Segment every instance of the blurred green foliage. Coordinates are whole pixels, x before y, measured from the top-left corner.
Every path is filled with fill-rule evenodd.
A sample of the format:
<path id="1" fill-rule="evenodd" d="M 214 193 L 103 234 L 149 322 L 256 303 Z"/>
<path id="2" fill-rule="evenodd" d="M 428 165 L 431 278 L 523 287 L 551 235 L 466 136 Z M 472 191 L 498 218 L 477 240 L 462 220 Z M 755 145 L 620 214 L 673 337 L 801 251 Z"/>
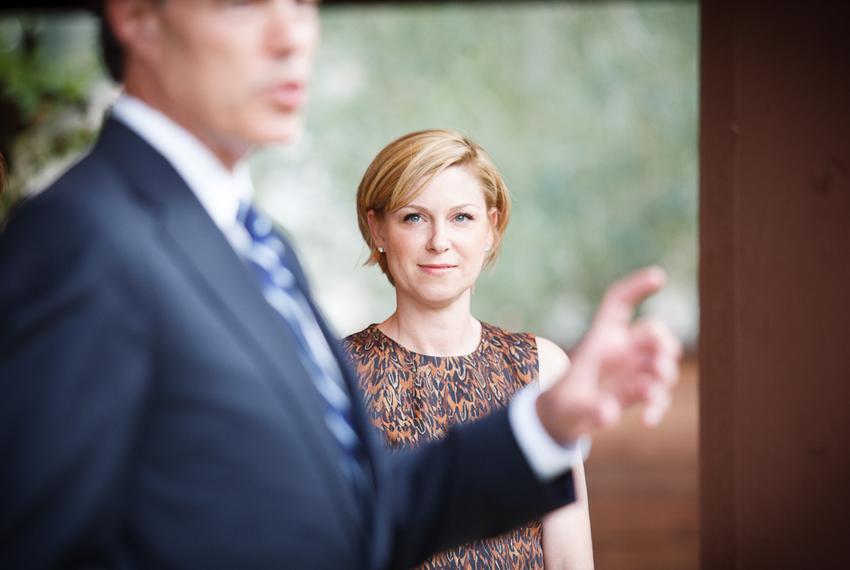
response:
<path id="1" fill-rule="evenodd" d="M 347 205 L 350 235 L 357 236 L 354 224 L 354 193 L 363 171 L 380 148 L 403 133 L 424 128 L 447 127 L 459 129 L 488 149 L 504 174 L 514 197 L 514 210 L 499 261 L 481 280 L 474 296 L 476 316 L 510 327 L 536 331 L 568 345 L 578 337 L 609 281 L 629 270 L 647 263 L 662 263 L 671 274 L 671 287 L 663 304 L 680 333 L 691 341 L 696 333 L 697 97 L 698 4 L 694 3 L 557 3 L 510 2 L 504 3 L 327 10 L 324 19 L 323 40 L 308 123 L 311 135 L 308 154 L 322 171 L 338 202 Z M 392 301 L 392 293 L 376 269 L 367 269 L 379 294 Z M 391 301 L 374 309 L 369 320 L 382 319 L 391 308 Z M 314 273 L 328 272 L 322 257 L 314 266 Z M 313 241 L 325 239 L 315 231 Z"/>
<path id="2" fill-rule="evenodd" d="M 91 91 L 97 80 L 102 76 L 92 34 L 95 28 L 91 19 L 86 14 L 54 15 L 19 14 L 0 18 L 0 151 L 6 156 L 11 168 L 9 186 L 0 198 L 0 219 L 12 204 L 49 164 L 60 158 L 79 153 L 93 138 L 96 123 L 85 121 Z"/>
<path id="3" fill-rule="evenodd" d="M 608 282 L 625 271 L 647 263 L 662 263 L 672 275 L 664 305 L 677 330 L 689 341 L 696 335 L 697 81 L 698 11 L 696 2 L 583 3 L 503 2 L 401 6 L 341 7 L 323 9 L 323 39 L 312 89 L 305 140 L 283 152 L 263 152 L 252 161 L 261 200 L 298 238 L 322 300 L 343 333 L 384 318 L 392 308 L 394 294 L 377 269 L 357 267 L 364 257 L 354 214 L 354 194 L 363 171 L 380 148 L 402 134 L 425 127 L 458 128 L 489 150 L 504 174 L 514 197 L 514 211 L 499 261 L 481 279 L 473 299 L 476 316 L 503 326 L 538 332 L 566 345 L 576 340 Z M 103 108 L 103 74 L 97 54 L 95 22 L 86 15 L 0 17 L 0 149 L 12 159 L 12 186 L 0 203 L 0 212 L 60 156 L 78 153 L 91 141 Z M 307 187 L 309 191 L 285 192 L 291 186 Z M 6 146 L 2 133 L 17 133 Z"/>

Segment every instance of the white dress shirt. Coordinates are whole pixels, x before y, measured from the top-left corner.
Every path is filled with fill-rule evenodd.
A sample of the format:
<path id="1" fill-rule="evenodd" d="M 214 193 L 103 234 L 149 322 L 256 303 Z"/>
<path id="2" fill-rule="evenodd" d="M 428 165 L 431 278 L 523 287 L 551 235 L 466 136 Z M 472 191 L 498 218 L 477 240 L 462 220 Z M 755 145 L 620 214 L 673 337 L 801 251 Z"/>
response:
<path id="1" fill-rule="evenodd" d="M 162 155 L 175 169 L 185 181 L 212 219 L 234 246 L 235 233 L 234 228 L 238 226 L 237 216 L 241 200 L 251 201 L 253 189 L 247 164 L 242 160 L 232 171 L 224 166 L 210 150 L 193 135 L 160 112 L 132 96 L 123 93 L 114 104 L 111 111 L 113 117 L 131 129 Z M 536 412 L 536 401 L 540 388 L 535 384 L 522 389 L 513 398 L 508 411 L 511 427 L 520 448 L 538 478 L 545 481 L 551 480 L 582 461 L 583 455 L 578 444 L 563 446 L 551 438 L 542 425 Z"/>
<path id="2" fill-rule="evenodd" d="M 112 116 L 128 127 L 148 143 L 170 163 L 185 181 L 217 226 L 227 235 L 236 222 L 241 200 L 250 201 L 253 196 L 253 188 L 247 163 L 243 160 L 232 170 L 226 168 L 211 151 L 193 135 L 160 112 L 134 97 L 122 93 L 113 105 L 111 111 Z"/>

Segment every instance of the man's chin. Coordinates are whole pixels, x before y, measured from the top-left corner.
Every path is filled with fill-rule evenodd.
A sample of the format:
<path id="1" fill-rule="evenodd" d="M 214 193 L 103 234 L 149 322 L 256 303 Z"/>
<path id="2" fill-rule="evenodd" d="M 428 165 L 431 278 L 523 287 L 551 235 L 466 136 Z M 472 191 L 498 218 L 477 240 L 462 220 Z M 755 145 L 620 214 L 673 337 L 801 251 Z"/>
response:
<path id="1" fill-rule="evenodd" d="M 300 117 L 289 117 L 270 120 L 254 131 L 253 141 L 257 146 L 272 145 L 289 145 L 298 141 L 303 134 L 304 130 L 304 120 Z"/>

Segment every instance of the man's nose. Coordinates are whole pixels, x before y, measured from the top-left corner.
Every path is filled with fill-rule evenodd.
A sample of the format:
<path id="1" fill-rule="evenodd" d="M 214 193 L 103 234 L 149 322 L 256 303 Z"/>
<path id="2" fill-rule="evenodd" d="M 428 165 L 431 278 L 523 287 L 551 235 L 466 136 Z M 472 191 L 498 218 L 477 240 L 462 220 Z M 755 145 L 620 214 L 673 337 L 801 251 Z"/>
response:
<path id="1" fill-rule="evenodd" d="M 316 6 L 308 3 L 300 3 L 294 0 L 271 0 L 268 4 L 267 34 L 266 38 L 269 49 L 276 54 L 288 54 L 297 48 L 306 46 L 311 43 L 316 32 L 315 14 Z"/>

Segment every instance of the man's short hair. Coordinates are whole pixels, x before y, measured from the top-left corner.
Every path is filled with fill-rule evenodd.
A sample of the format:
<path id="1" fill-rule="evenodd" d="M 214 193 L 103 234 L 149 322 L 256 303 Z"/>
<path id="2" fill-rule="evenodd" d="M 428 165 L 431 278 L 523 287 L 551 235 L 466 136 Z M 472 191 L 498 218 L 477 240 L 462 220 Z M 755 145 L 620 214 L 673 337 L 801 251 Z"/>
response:
<path id="1" fill-rule="evenodd" d="M 96 4 L 96 12 L 99 19 L 99 40 L 102 60 L 110 77 L 118 83 L 122 83 L 124 78 L 124 50 L 110 28 L 106 17 L 104 8 L 105 0 L 99 0 Z"/>
<path id="2" fill-rule="evenodd" d="M 0 155 L 0 194 L 1 196 L 5 187 L 6 175 L 6 167 L 4 158 L 1 152 Z"/>

